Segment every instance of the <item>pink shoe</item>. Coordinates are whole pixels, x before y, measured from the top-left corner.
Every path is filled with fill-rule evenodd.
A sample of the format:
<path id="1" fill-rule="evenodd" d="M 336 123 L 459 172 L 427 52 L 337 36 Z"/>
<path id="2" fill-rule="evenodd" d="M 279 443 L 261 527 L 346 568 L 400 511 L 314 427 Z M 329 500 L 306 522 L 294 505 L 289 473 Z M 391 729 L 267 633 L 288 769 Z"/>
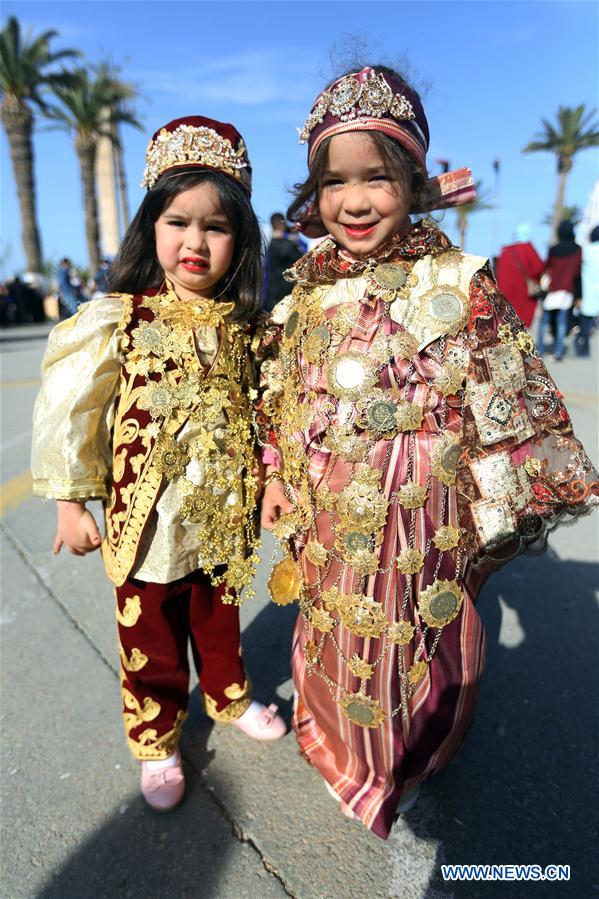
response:
<path id="1" fill-rule="evenodd" d="M 149 770 L 146 762 L 141 761 L 141 791 L 144 798 L 150 807 L 157 811 L 169 811 L 179 804 L 183 797 L 185 789 L 185 781 L 180 757 L 177 764 L 155 770 Z"/>
<path id="2" fill-rule="evenodd" d="M 253 700 L 247 710 L 238 718 L 232 724 L 253 739 L 260 741 L 273 741 L 283 736 L 286 732 L 286 725 L 281 716 L 277 714 L 278 706 L 272 703 L 267 707 Z"/>

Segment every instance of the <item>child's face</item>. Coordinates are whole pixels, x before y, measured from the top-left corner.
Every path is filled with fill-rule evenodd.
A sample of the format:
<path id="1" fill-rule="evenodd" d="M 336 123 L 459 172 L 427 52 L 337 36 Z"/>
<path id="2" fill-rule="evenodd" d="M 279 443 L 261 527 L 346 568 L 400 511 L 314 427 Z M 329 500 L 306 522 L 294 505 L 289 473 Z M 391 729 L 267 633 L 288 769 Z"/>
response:
<path id="1" fill-rule="evenodd" d="M 227 271 L 233 258 L 235 238 L 233 231 L 221 208 L 216 189 L 210 183 L 202 183 L 176 195 L 163 211 L 155 223 L 155 234 L 157 258 L 166 275 L 173 283 L 180 299 L 192 299 L 198 296 L 211 297 L 215 286 Z"/>
<path id="2" fill-rule="evenodd" d="M 368 256 L 395 234 L 407 231 L 410 225 L 408 213 L 412 202 L 410 191 L 401 183 L 388 175 L 378 148 L 369 135 L 358 132 L 347 132 L 335 136 L 330 140 L 328 158 L 319 189 L 319 210 L 324 225 L 337 242 L 356 256 Z"/>

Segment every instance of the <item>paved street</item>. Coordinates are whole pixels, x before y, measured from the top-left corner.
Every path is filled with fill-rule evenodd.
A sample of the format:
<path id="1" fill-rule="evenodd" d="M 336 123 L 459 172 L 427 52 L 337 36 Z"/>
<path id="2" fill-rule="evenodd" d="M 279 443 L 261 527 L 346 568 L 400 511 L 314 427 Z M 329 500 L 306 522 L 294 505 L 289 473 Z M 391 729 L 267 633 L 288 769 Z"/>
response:
<path id="1" fill-rule="evenodd" d="M 1 332 L 2 632 L 2 899 L 265 899 L 287 895 L 304 899 L 406 899 L 546 897 L 583 899 L 599 894 L 597 863 L 598 619 L 596 599 L 599 514 L 554 534 L 546 556 L 518 560 L 489 580 L 478 603 L 489 637 L 488 662 L 477 715 L 463 753 L 449 769 L 427 784 L 419 803 L 398 825 L 386 844 L 340 814 L 317 773 L 301 759 L 292 733 L 274 745 L 257 745 L 238 732 L 206 720 L 195 688 L 182 744 L 188 772 L 188 796 L 177 811 L 161 817 L 147 808 L 138 794 L 138 768 L 128 755 L 122 731 L 113 596 L 97 553 L 82 559 L 51 553 L 55 508 L 30 497 L 29 452 L 31 413 L 48 328 L 29 326 Z M 289 643 L 295 612 L 269 604 L 265 585 L 273 546 L 266 534 L 256 598 L 243 608 L 245 657 L 259 700 L 276 699 L 287 717 L 290 713 Z M 597 462 L 597 358 L 548 364 L 567 400 L 578 434 Z M 444 883 L 441 863 L 570 864 L 571 881 L 558 883 Z"/>

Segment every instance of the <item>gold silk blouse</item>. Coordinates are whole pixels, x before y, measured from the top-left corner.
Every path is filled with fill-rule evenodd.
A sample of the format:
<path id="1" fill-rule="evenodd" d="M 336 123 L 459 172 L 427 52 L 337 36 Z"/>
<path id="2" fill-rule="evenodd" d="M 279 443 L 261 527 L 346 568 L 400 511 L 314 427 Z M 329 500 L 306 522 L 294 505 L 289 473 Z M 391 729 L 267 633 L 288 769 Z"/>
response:
<path id="1" fill-rule="evenodd" d="M 112 473 L 112 432 L 122 364 L 124 298 L 119 296 L 107 296 L 83 305 L 77 314 L 56 326 L 50 334 L 42 368 L 42 385 L 34 410 L 32 457 L 33 491 L 35 496 L 58 499 L 107 500 L 111 489 Z M 180 477 L 167 480 L 144 530 L 137 558 L 129 576 L 156 583 L 168 583 L 203 567 L 202 544 L 198 535 L 198 524 L 180 517 Z M 216 435 L 215 446 L 228 423 L 222 411 L 207 424 L 190 418 L 176 437 L 177 443 L 189 445 L 207 431 Z M 218 331 L 213 324 L 201 324 L 194 329 L 196 352 L 202 365 L 210 367 L 218 348 Z M 202 487 L 210 478 L 207 463 L 193 457 L 187 464 L 184 474 L 186 482 Z"/>

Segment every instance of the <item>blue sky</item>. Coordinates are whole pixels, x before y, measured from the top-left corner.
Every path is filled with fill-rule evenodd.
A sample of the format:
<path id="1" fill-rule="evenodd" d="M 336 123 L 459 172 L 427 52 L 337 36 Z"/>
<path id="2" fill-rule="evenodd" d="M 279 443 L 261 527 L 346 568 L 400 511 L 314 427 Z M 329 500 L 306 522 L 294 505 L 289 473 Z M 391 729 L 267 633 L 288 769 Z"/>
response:
<path id="1" fill-rule="evenodd" d="M 487 256 L 512 239 L 516 224 L 529 221 L 538 250 L 544 254 L 550 230 L 542 224 L 552 205 L 556 186 L 555 158 L 549 154 L 522 155 L 521 148 L 535 136 L 543 116 L 552 120 L 559 104 L 597 106 L 598 6 L 591 0 L 532 0 L 479 0 L 436 2 L 430 0 L 279 2 L 188 2 L 153 0 L 2 2 L 2 20 L 13 14 L 36 33 L 53 27 L 60 34 L 53 47 L 78 47 L 91 62 L 108 57 L 123 67 L 122 77 L 137 83 L 143 95 L 137 106 L 145 131 L 123 130 L 131 209 L 135 211 L 142 197 L 140 183 L 147 140 L 157 127 L 181 115 L 198 114 L 233 122 L 246 138 L 254 168 L 254 206 L 265 223 L 273 211 L 286 208 L 289 197 L 286 188 L 305 174 L 305 148 L 298 144 L 296 128 L 302 125 L 314 98 L 344 62 L 348 35 L 358 36 L 365 46 L 363 60 L 395 64 L 410 75 L 417 90 L 424 88 L 424 103 L 431 131 L 429 170 L 437 174 L 436 158 L 448 159 L 455 168 L 468 165 L 496 197 L 496 210 L 472 215 L 467 250 Z M 78 264 L 87 263 L 78 165 L 71 139 L 64 133 L 43 130 L 41 121 L 35 136 L 39 217 L 45 258 L 55 260 L 67 254 Z M 6 276 L 24 267 L 18 209 L 6 139 L 2 132 L 2 274 Z M 598 152 L 589 149 L 578 156 L 568 183 L 566 201 L 584 207 L 598 173 Z M 446 212 L 441 225 L 456 239 L 454 213 Z M 502 163 L 499 181 L 495 185 L 492 163 L 497 158 Z M 331 53 L 338 61 L 337 69 L 331 66 Z"/>

